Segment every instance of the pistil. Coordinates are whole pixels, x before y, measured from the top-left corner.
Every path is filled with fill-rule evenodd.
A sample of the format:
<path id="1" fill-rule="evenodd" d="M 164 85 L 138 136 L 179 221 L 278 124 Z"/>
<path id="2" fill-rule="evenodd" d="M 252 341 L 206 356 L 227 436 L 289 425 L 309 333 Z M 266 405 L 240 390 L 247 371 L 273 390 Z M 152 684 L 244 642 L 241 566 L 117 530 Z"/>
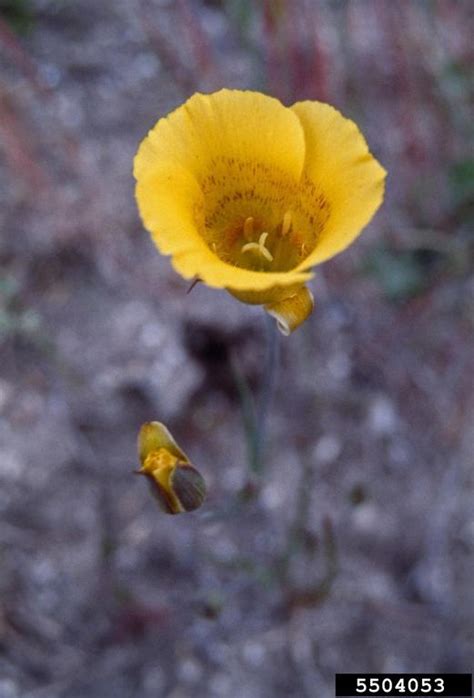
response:
<path id="1" fill-rule="evenodd" d="M 268 236 L 268 232 L 262 232 L 259 238 L 258 242 L 251 242 L 246 244 L 242 246 L 241 251 L 243 253 L 249 251 L 255 251 L 262 255 L 267 261 L 272 262 L 273 260 L 273 256 L 270 252 L 265 246 L 266 240 Z M 245 223 L 244 228 L 245 233 L 245 226 L 249 220 L 252 220 L 252 227 L 253 225 L 253 219 L 248 218 Z"/>

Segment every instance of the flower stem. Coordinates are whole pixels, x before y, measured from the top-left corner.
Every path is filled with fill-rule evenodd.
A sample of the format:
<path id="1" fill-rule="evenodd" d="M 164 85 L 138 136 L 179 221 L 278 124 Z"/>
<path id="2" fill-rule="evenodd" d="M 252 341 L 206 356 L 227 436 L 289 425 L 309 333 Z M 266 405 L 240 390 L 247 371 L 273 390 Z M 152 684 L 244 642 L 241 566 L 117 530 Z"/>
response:
<path id="1" fill-rule="evenodd" d="M 279 360 L 279 337 L 276 323 L 272 317 L 268 315 L 266 317 L 266 344 L 265 369 L 263 377 L 262 387 L 256 415 L 255 463 L 256 467 L 255 471 L 258 475 L 262 472 L 264 464 L 264 455 L 266 436 L 267 419 L 276 385 L 276 379 Z"/>
<path id="2" fill-rule="evenodd" d="M 240 400 L 250 471 L 257 476 L 261 475 L 264 465 L 264 455 L 267 419 L 275 387 L 278 364 L 279 349 L 277 325 L 271 316 L 266 317 L 266 345 L 264 361 L 265 366 L 260 394 L 258 398 L 253 393 L 249 383 L 236 360 L 231 360 L 231 369 Z"/>
<path id="3" fill-rule="evenodd" d="M 257 422 L 254 396 L 249 385 L 248 381 L 236 361 L 231 360 L 231 369 L 239 397 L 242 413 L 242 418 L 246 442 L 249 465 L 251 472 L 259 472 L 258 462 L 256 462 Z"/>

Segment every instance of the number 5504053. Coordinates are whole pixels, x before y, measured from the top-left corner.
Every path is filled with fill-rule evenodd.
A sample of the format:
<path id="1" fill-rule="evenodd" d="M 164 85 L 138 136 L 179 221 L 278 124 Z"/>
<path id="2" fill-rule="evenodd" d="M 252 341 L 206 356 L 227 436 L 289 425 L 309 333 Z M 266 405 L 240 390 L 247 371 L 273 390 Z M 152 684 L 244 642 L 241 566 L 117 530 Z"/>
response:
<path id="1" fill-rule="evenodd" d="M 360 677 L 356 681 L 356 692 L 365 695 L 372 693 L 390 694 L 392 691 L 396 691 L 399 695 L 422 693 L 444 693 L 444 681 L 441 677 L 432 679 L 424 677 L 419 680 L 413 677 L 407 679 L 401 678 L 394 683 L 390 678 L 386 677 L 381 679 L 373 677 L 368 679 Z"/>

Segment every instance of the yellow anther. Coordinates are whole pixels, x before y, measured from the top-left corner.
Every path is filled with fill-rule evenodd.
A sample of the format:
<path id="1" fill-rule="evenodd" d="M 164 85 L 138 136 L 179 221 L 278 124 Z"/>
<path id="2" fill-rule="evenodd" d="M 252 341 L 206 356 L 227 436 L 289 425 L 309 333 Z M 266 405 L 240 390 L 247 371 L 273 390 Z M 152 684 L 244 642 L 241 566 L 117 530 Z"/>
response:
<path id="1" fill-rule="evenodd" d="M 256 251 L 269 261 L 273 261 L 273 256 L 270 252 L 265 246 L 266 240 L 268 236 L 268 232 L 263 232 L 260 236 L 258 242 L 253 242 L 245 244 L 241 249 L 242 252 L 245 252 L 254 250 Z"/>
<path id="2" fill-rule="evenodd" d="M 249 217 L 245 220 L 244 227 L 244 236 L 247 240 L 251 238 L 253 234 L 254 223 L 254 219 L 253 217 Z"/>
<path id="3" fill-rule="evenodd" d="M 287 211 L 284 215 L 283 219 L 281 232 L 282 236 L 286 236 L 288 233 L 291 227 L 292 219 L 291 211 Z"/>

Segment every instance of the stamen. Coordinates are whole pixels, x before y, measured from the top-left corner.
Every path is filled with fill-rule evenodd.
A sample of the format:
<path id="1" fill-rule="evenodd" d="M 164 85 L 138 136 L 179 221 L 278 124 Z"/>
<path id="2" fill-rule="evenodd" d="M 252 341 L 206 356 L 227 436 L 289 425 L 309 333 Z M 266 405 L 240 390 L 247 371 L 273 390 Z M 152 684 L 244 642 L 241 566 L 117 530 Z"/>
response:
<path id="1" fill-rule="evenodd" d="M 291 211 L 287 211 L 284 215 L 283 219 L 281 232 L 282 236 L 286 236 L 288 233 L 291 227 L 292 219 Z"/>
<path id="2" fill-rule="evenodd" d="M 253 236 L 254 218 L 252 217 L 247 217 L 244 224 L 244 238 L 249 239 Z"/>
<path id="3" fill-rule="evenodd" d="M 245 252 L 253 250 L 257 251 L 261 255 L 270 262 L 273 261 L 273 256 L 270 252 L 265 246 L 265 243 L 268 236 L 268 232 L 263 232 L 260 236 L 258 242 L 253 242 L 245 244 L 241 249 L 241 252 Z"/>

